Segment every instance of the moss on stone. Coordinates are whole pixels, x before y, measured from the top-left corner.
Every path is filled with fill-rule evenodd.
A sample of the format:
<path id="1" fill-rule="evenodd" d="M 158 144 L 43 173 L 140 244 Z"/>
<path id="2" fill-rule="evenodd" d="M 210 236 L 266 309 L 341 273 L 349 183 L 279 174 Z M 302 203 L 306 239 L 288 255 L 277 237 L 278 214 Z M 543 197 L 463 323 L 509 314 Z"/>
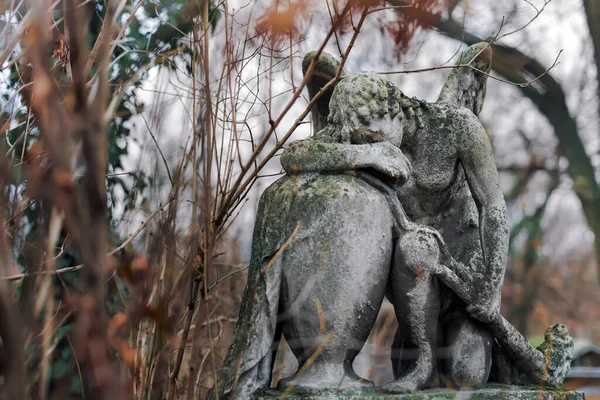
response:
<path id="1" fill-rule="evenodd" d="M 331 400 L 335 399 L 346 400 L 440 400 L 460 398 L 465 398 L 471 400 L 495 400 L 499 399 L 506 400 L 584 400 L 585 396 L 581 393 L 573 391 L 563 391 L 543 390 L 513 387 L 509 386 L 505 387 L 496 385 L 476 390 L 454 391 L 443 389 L 434 389 L 416 393 L 400 394 L 396 395 L 390 394 L 383 394 L 367 391 L 358 393 L 354 391 L 335 392 L 331 391 L 316 392 L 311 394 L 297 394 L 293 392 L 286 397 L 287 400 Z M 281 398 L 282 394 L 281 392 L 271 390 L 255 396 L 253 400 L 268 400 Z"/>

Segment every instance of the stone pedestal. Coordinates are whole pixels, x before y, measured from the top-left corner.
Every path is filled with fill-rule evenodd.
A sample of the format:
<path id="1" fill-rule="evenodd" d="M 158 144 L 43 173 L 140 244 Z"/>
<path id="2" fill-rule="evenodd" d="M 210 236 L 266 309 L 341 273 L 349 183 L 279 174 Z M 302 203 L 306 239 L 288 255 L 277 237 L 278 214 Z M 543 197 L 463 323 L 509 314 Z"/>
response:
<path id="1" fill-rule="evenodd" d="M 286 396 L 282 397 L 283 393 L 276 391 L 270 391 L 254 397 L 253 400 L 270 400 L 284 398 L 287 400 L 339 400 L 443 400 L 447 399 L 468 400 L 585 400 L 585 395 L 581 392 L 562 390 L 543 390 L 535 388 L 529 388 L 509 386 L 491 386 L 474 390 L 464 390 L 456 391 L 448 389 L 433 389 L 416 393 L 398 395 L 382 394 L 376 392 L 366 393 L 355 393 L 348 391 L 338 393 L 326 392 L 315 394 L 294 394 L 293 392 Z"/>

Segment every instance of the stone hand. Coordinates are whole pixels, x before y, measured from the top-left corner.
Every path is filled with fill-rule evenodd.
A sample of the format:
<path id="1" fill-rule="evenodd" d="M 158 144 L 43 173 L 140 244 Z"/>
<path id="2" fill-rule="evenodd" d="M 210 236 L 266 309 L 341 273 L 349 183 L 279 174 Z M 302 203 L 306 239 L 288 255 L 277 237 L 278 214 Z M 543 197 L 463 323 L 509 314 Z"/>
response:
<path id="1" fill-rule="evenodd" d="M 452 268 L 442 264 L 438 265 L 434 271 L 436 275 L 462 299 L 468 304 L 466 310 L 475 318 L 487 324 L 491 332 L 500 345 L 507 353 L 526 374 L 533 383 L 538 384 L 543 383 L 555 387 L 562 385 L 565 376 L 572 357 L 573 343 L 564 326 L 554 326 L 554 331 L 549 331 L 555 335 L 546 338 L 546 343 L 558 343 L 563 350 L 552 353 L 558 358 L 555 363 L 557 372 L 549 371 L 546 364 L 547 355 L 546 348 L 536 349 L 499 313 L 498 296 L 494 296 L 490 291 L 488 296 L 475 295 L 472 284 L 464 280 L 453 269 L 460 270 L 463 266 L 455 261 L 452 261 Z M 559 336 L 560 340 L 554 338 Z"/>
<path id="2" fill-rule="evenodd" d="M 448 261 L 451 268 L 441 265 L 437 267 L 436 275 L 458 295 L 461 299 L 467 303 L 466 310 L 470 316 L 480 321 L 488 324 L 493 322 L 498 318 L 500 309 L 499 304 L 500 296 L 492 289 L 488 287 L 481 288 L 476 282 L 485 282 L 486 277 L 478 274 L 473 274 L 473 267 L 468 267 L 456 261 L 448 255 Z"/>
<path id="3" fill-rule="evenodd" d="M 485 323 L 491 323 L 498 317 L 499 313 L 499 308 L 495 300 L 495 296 L 493 294 L 484 292 L 474 297 L 474 301 L 467 306 L 466 310 L 469 314 L 469 315 L 478 320 Z"/>
<path id="4" fill-rule="evenodd" d="M 365 159 L 358 163 L 357 168 L 372 168 L 386 176 L 398 181 L 399 184 L 403 184 L 409 179 L 411 170 L 410 163 L 399 148 L 388 142 L 380 142 L 369 145 L 369 151 L 365 155 Z"/>

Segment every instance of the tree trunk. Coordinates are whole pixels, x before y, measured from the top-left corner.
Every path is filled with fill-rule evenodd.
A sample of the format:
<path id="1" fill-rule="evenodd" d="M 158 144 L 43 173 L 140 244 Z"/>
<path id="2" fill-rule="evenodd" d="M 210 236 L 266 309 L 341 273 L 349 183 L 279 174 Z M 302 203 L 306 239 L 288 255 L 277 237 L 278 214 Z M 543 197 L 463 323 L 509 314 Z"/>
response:
<path id="1" fill-rule="evenodd" d="M 583 2 L 591 38 L 594 48 L 595 60 L 597 72 L 597 80 L 600 80 L 600 5 L 600 1 L 596 0 L 584 0 Z M 598 98 L 600 102 L 600 81 L 597 88 L 598 92 Z"/>

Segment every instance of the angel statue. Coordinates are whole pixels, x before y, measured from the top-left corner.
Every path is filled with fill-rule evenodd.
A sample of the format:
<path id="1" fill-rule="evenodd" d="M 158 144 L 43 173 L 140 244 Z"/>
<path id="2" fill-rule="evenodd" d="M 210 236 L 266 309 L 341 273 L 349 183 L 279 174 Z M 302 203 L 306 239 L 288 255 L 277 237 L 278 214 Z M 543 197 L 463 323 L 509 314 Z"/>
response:
<path id="1" fill-rule="evenodd" d="M 292 143 L 283 153 L 280 161 L 287 174 L 265 190 L 259 202 L 248 279 L 233 340 L 226 356 L 216 389 L 220 398 L 247 399 L 271 386 L 273 364 L 282 334 L 300 364 L 297 373 L 278 382 L 278 389 L 312 393 L 325 390 L 373 390 L 373 383 L 356 375 L 351 364 L 369 336 L 385 295 L 393 304 L 399 326 L 393 345 L 392 364 L 396 380 L 378 389 L 386 393 L 405 393 L 439 386 L 442 375 L 457 388 L 482 386 L 492 377 L 504 383 L 535 382 L 562 383 L 572 356 L 572 341 L 563 325 L 553 327 L 546 340 L 563 343 L 563 351 L 535 350 L 499 313 L 500 293 L 508 252 L 508 220 L 489 139 L 477 116 L 483 105 L 487 76 L 491 63 L 491 50 L 487 42 L 468 47 L 457 63 L 471 66 L 453 68 L 436 103 L 429 103 L 405 96 L 394 84 L 371 72 L 345 76 L 330 92 L 325 93 L 312 109 L 316 134 L 310 139 Z M 309 94 L 312 98 L 335 75 L 339 65 L 331 55 L 310 53 L 303 62 L 305 72 L 311 62 L 316 63 L 314 76 L 309 83 Z M 546 360 L 549 356 L 554 362 L 552 372 Z"/>

